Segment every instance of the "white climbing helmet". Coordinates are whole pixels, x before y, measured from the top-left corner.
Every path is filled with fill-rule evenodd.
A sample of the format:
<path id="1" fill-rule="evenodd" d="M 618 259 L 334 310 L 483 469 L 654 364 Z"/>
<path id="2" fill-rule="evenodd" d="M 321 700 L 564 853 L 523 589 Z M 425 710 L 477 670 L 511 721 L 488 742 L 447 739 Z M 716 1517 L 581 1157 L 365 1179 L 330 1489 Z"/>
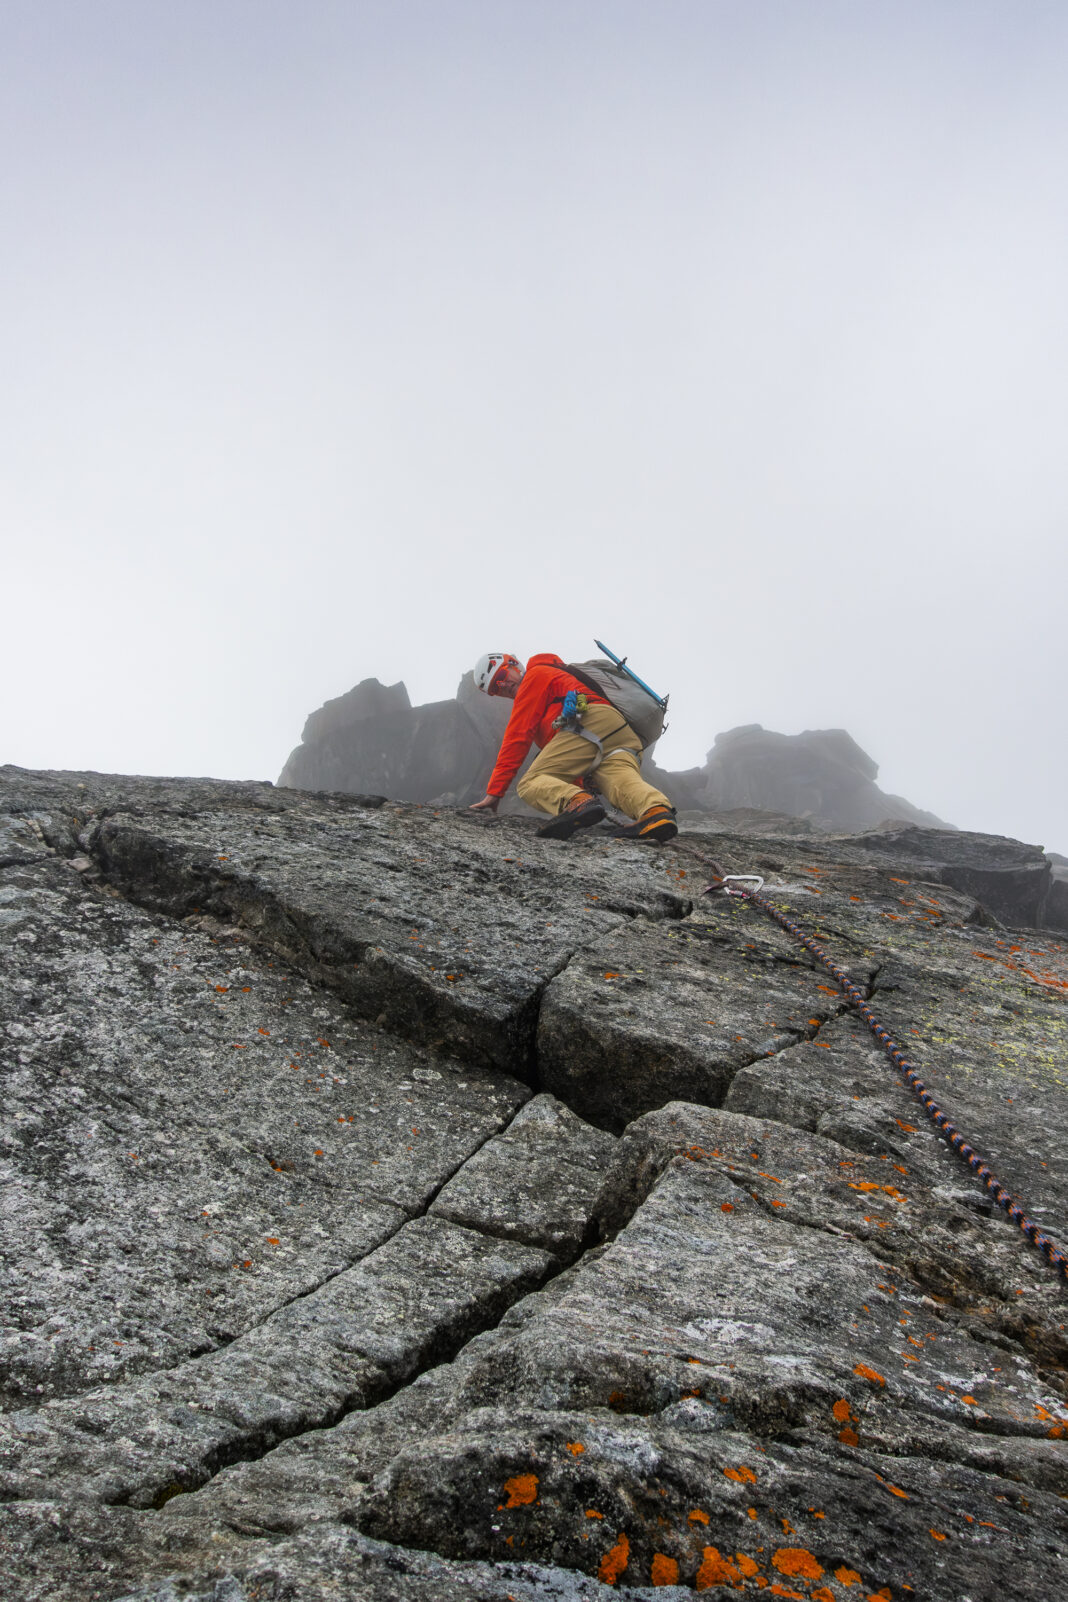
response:
<path id="1" fill-rule="evenodd" d="M 480 658 L 474 669 L 474 681 L 477 688 L 487 694 L 491 694 L 493 682 L 502 668 L 511 667 L 518 669 L 521 674 L 524 670 L 523 664 L 511 653 L 487 653 Z"/>

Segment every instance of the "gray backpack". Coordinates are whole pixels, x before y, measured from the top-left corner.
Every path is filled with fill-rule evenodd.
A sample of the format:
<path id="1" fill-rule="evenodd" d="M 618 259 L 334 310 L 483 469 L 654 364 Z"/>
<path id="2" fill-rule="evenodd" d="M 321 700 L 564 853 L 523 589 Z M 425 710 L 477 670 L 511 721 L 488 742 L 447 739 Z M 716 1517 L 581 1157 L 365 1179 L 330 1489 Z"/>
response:
<path id="1" fill-rule="evenodd" d="M 567 664 L 567 670 L 582 683 L 609 701 L 639 737 L 643 750 L 653 745 L 665 729 L 668 697 L 659 698 L 633 675 L 627 672 L 624 666 L 606 658 L 596 658 L 588 661 Z"/>

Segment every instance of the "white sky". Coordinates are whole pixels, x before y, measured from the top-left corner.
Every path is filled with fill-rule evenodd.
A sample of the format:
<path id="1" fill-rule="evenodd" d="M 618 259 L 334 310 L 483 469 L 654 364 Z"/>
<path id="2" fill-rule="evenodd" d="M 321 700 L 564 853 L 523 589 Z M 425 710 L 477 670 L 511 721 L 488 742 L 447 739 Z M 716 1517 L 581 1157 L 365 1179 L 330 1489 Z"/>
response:
<path id="1" fill-rule="evenodd" d="M 1068 484 L 1068 9 L 1061 0 L 337 0 L 0 0 L 0 200 L 5 288 L 0 307 L 1 762 L 105 770 L 276 777 L 310 710 L 367 676 L 406 681 L 414 702 L 445 697 L 483 649 L 589 655 L 597 634 L 672 698 L 674 722 L 657 755 L 669 767 L 699 764 L 717 731 L 747 721 L 786 731 L 844 725 L 881 765 L 880 783 L 962 826 L 1012 834 L 1067 852 Z"/>

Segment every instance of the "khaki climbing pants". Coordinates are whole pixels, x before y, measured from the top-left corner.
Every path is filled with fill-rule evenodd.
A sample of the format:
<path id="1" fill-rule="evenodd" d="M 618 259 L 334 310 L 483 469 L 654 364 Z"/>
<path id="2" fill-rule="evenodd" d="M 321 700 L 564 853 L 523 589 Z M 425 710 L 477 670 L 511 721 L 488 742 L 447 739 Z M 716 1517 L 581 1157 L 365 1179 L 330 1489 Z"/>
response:
<path id="1" fill-rule="evenodd" d="M 643 780 L 640 771 L 641 742 L 612 706 L 595 704 L 589 707 L 581 722 L 602 740 L 604 755 L 594 771 L 595 786 L 612 806 L 634 820 L 655 805 L 672 805 L 666 796 Z M 564 730 L 557 733 L 534 760 L 517 785 L 517 794 L 527 805 L 556 816 L 582 788 L 579 782 L 597 760 L 597 746 L 581 736 Z"/>

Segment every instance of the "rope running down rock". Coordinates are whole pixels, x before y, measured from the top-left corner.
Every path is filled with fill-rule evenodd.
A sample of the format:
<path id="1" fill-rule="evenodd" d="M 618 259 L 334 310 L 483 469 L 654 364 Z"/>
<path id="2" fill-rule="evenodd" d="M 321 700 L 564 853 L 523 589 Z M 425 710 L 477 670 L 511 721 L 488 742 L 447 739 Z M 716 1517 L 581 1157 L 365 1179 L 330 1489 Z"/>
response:
<path id="1" fill-rule="evenodd" d="M 755 890 L 723 881 L 740 877 L 730 875 L 712 859 L 704 858 L 716 881 L 706 887 L 705 894 L 725 889 L 727 893 L 752 903 L 801 943 L 817 960 L 853 1004 L 883 1049 L 898 1069 L 928 1115 L 956 1153 L 983 1183 L 995 1202 L 1022 1231 L 1026 1237 L 1063 1279 L 1068 1283 L 1068 1259 L 1029 1216 L 1021 1203 L 998 1179 L 982 1156 L 966 1141 L 932 1096 L 903 1050 L 879 1021 L 861 992 L 841 966 L 833 962 L 817 942 Z"/>

